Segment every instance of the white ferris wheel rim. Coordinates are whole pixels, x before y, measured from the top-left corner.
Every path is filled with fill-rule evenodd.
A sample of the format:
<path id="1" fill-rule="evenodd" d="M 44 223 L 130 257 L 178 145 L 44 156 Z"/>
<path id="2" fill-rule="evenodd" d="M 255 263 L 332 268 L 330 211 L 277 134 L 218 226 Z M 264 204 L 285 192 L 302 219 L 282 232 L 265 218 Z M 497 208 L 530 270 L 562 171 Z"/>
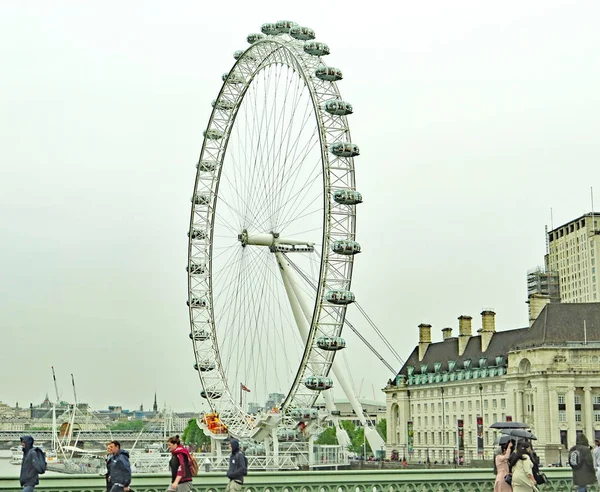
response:
<path id="1" fill-rule="evenodd" d="M 333 115 L 324 110 L 324 105 L 329 101 L 342 99 L 335 81 L 319 79 L 314 72 L 324 65 L 320 56 L 309 55 L 304 49 L 305 43 L 294 39 L 287 33 L 255 40 L 239 57 L 224 81 L 208 124 L 201 151 L 192 200 L 188 252 L 188 298 L 191 332 L 197 367 L 208 368 L 198 371 L 204 394 L 212 410 L 217 412 L 232 434 L 238 437 L 249 437 L 253 430 L 253 419 L 241 406 L 237 399 L 237 388 L 230 385 L 219 345 L 219 318 L 215 316 L 215 297 L 213 281 L 217 274 L 213 269 L 218 252 L 214 249 L 219 207 L 226 206 L 219 195 L 230 141 L 235 130 L 239 113 L 256 78 L 272 66 L 286 66 L 297 74 L 300 81 L 306 86 L 317 127 L 321 170 L 322 214 L 322 229 L 320 263 L 309 333 L 301 350 L 302 354 L 292 383 L 287 392 L 281 411 L 285 414 L 288 409 L 312 407 L 319 393 L 304 386 L 303 381 L 310 376 L 327 377 L 336 352 L 319 350 L 314 342 L 318 336 L 340 336 L 345 316 L 346 305 L 327 302 L 325 295 L 332 290 L 350 291 L 353 255 L 337 255 L 331 250 L 334 241 L 355 239 L 355 207 L 336 203 L 331 196 L 335 190 L 356 191 L 353 156 L 334 155 L 331 151 L 331 144 L 352 142 L 346 115 Z M 238 230 L 238 235 L 244 234 L 245 230 Z M 209 335 L 206 339 L 201 332 Z"/>

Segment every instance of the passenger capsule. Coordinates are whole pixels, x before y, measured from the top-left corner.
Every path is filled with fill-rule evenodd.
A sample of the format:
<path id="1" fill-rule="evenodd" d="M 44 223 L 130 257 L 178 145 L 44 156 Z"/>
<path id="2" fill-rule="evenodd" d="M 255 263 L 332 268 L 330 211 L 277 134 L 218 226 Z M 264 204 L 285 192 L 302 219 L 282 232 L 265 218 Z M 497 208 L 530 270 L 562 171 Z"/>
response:
<path id="1" fill-rule="evenodd" d="M 340 115 L 338 116 L 348 115 L 353 113 L 353 109 L 351 104 L 344 101 L 338 100 L 330 100 L 325 103 L 323 109 L 329 113 L 333 115 Z"/>
<path id="2" fill-rule="evenodd" d="M 225 83 L 234 85 L 237 84 L 243 84 L 245 83 L 245 79 L 239 74 L 235 72 L 228 72 L 230 73 L 225 73 L 222 75 L 222 79 Z"/>
<path id="3" fill-rule="evenodd" d="M 198 330 L 200 331 L 190 332 L 189 337 L 191 340 L 200 341 L 204 341 L 209 339 L 210 338 L 210 334 L 208 331 L 204 330 Z"/>
<path id="4" fill-rule="evenodd" d="M 218 166 L 218 162 L 216 161 L 202 160 L 196 164 L 196 168 L 200 170 L 201 171 L 209 172 L 213 172 Z"/>
<path id="5" fill-rule="evenodd" d="M 359 243 L 355 241 L 351 240 L 337 240 L 332 243 L 331 248 L 333 252 L 343 255 L 353 255 L 357 254 L 361 252 L 361 247 Z"/>
<path id="6" fill-rule="evenodd" d="M 253 44 L 265 38 L 264 34 L 260 33 L 252 33 L 247 36 L 247 41 L 249 44 Z"/>
<path id="7" fill-rule="evenodd" d="M 190 234 L 189 230 L 187 234 L 192 240 L 203 240 L 207 238 L 208 236 L 207 232 L 203 229 L 199 229 L 193 228 Z"/>
<path id="8" fill-rule="evenodd" d="M 328 351 L 335 351 L 340 350 L 346 347 L 346 343 L 344 338 L 340 337 L 326 336 L 322 336 L 317 338 L 316 343 L 318 348 Z"/>
<path id="9" fill-rule="evenodd" d="M 192 202 L 197 205 L 208 205 L 210 201 L 209 196 L 205 194 L 200 193 L 196 193 L 191 199 Z"/>
<path id="10" fill-rule="evenodd" d="M 278 30 L 280 34 L 284 34 L 289 33 L 290 29 L 297 26 L 298 25 L 296 22 L 284 20 L 281 20 L 276 23 L 277 29 Z"/>
<path id="11" fill-rule="evenodd" d="M 208 306 L 207 300 L 204 298 L 192 297 L 191 299 L 186 302 L 188 306 L 192 307 L 196 307 L 205 308 Z"/>
<path id="12" fill-rule="evenodd" d="M 261 26 L 261 32 L 266 35 L 276 35 L 280 34 L 276 23 L 266 23 Z"/>
<path id="13" fill-rule="evenodd" d="M 342 70 L 332 67 L 320 66 L 315 71 L 315 76 L 321 80 L 328 81 L 332 82 L 341 80 L 343 77 Z"/>
<path id="14" fill-rule="evenodd" d="M 304 384 L 308 389 L 321 391 L 329 389 L 333 387 L 333 381 L 330 377 L 318 376 L 315 375 L 307 377 L 304 381 Z"/>
<path id="15" fill-rule="evenodd" d="M 223 136 L 223 132 L 219 130 L 215 129 L 209 129 L 203 131 L 203 136 L 211 140 L 218 140 L 222 138 Z"/>
<path id="16" fill-rule="evenodd" d="M 296 430 L 292 429 L 280 429 L 277 433 L 278 441 L 283 442 L 292 442 L 299 441 L 301 437 L 300 432 Z"/>
<path id="17" fill-rule="evenodd" d="M 330 54 L 330 50 L 327 44 L 321 42 L 313 41 L 307 41 L 303 47 L 304 52 L 311 55 L 316 56 L 324 56 Z"/>
<path id="18" fill-rule="evenodd" d="M 347 205 L 354 205 L 362 203 L 362 195 L 358 191 L 352 190 L 346 190 L 338 189 L 333 192 L 333 197 L 334 201 L 340 204 Z"/>
<path id="19" fill-rule="evenodd" d="M 222 110 L 231 110 L 235 107 L 235 103 L 226 100 L 220 99 L 222 100 L 213 100 L 211 104 L 213 108 L 219 109 Z"/>
<path id="20" fill-rule="evenodd" d="M 205 390 L 201 391 L 201 397 L 206 399 L 210 399 L 212 400 L 221 398 L 222 394 L 222 392 L 218 390 L 210 390 L 206 391 Z"/>
<path id="21" fill-rule="evenodd" d="M 360 154 L 359 148 L 357 145 L 350 142 L 337 142 L 332 144 L 330 148 L 331 153 L 339 157 L 354 157 Z"/>
<path id="22" fill-rule="evenodd" d="M 191 262 L 189 266 L 186 267 L 186 271 L 191 274 L 194 275 L 201 275 L 206 273 L 207 272 L 206 265 L 201 263 L 199 263 Z"/>
<path id="23" fill-rule="evenodd" d="M 315 34 L 313 30 L 307 27 L 295 26 L 289 29 L 289 35 L 295 39 L 304 41 L 311 40 L 315 38 Z"/>
<path id="24" fill-rule="evenodd" d="M 233 58 L 237 60 L 243 55 L 244 51 L 245 50 L 236 50 L 233 55 L 235 57 Z"/>
<path id="25" fill-rule="evenodd" d="M 201 364 L 195 363 L 194 366 L 193 366 L 195 370 L 203 372 L 208 372 L 214 370 L 216 366 L 215 363 L 209 360 L 204 360 L 199 363 Z"/>
<path id="26" fill-rule="evenodd" d="M 327 292 L 325 297 L 327 301 L 333 304 L 340 305 L 347 305 L 355 301 L 355 296 L 351 291 L 345 290 L 333 290 Z"/>
<path id="27" fill-rule="evenodd" d="M 290 411 L 290 416 L 295 419 L 304 421 L 316 419 L 318 416 L 318 410 L 315 408 L 295 408 Z"/>

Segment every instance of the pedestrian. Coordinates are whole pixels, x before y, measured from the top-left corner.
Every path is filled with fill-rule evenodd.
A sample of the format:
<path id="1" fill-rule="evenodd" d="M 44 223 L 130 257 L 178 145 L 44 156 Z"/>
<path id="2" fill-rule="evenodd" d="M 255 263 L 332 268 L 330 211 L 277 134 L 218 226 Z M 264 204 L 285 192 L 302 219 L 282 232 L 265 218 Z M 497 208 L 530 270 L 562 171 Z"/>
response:
<path id="1" fill-rule="evenodd" d="M 108 457 L 106 462 L 107 472 L 107 492 L 128 492 L 131 481 L 131 468 L 129 460 L 129 453 L 122 449 L 119 441 L 114 440 L 108 443 L 107 448 Z"/>
<path id="2" fill-rule="evenodd" d="M 595 439 L 595 443 L 596 447 L 594 448 L 593 455 L 593 461 L 597 479 L 599 485 L 600 487 L 600 439 Z"/>
<path id="3" fill-rule="evenodd" d="M 179 435 L 177 435 L 168 439 L 167 446 L 172 456 L 169 462 L 169 466 L 171 473 L 171 483 L 168 490 L 171 491 L 184 492 L 188 492 L 192 490 L 192 473 L 190 464 L 191 458 L 189 451 L 182 445 Z"/>
<path id="4" fill-rule="evenodd" d="M 21 441 L 23 456 L 20 473 L 20 483 L 23 488 L 23 492 L 33 492 L 35 486 L 39 484 L 39 474 L 41 469 L 37 462 L 39 461 L 36 450 L 33 448 L 34 438 L 31 436 L 21 436 Z"/>
<path id="5" fill-rule="evenodd" d="M 230 443 L 231 454 L 229 460 L 229 468 L 227 472 L 227 476 L 230 480 L 226 487 L 226 492 L 240 492 L 243 488 L 244 476 L 247 475 L 247 461 L 245 456 L 240 449 L 239 441 L 231 438 Z"/>
<path id="6" fill-rule="evenodd" d="M 511 486 L 505 481 L 505 477 L 509 474 L 509 466 L 508 461 L 512 451 L 513 443 L 508 436 L 503 436 L 496 451 L 494 466 L 496 474 L 496 477 L 494 485 L 494 492 L 511 492 Z"/>
<path id="7" fill-rule="evenodd" d="M 594 462 L 587 437 L 582 432 L 576 436 L 576 445 L 569 449 L 568 462 L 572 469 L 573 475 L 573 483 L 578 487 L 576 492 L 587 492 L 587 486 L 596 482 L 596 475 L 594 471 Z"/>
<path id="8" fill-rule="evenodd" d="M 510 455 L 509 461 L 509 465 L 512 475 L 512 479 L 511 483 L 513 492 L 528 492 L 535 491 L 537 492 L 536 481 L 533 474 L 533 463 L 530 457 L 530 444 L 526 441 L 521 441 L 517 443 L 516 452 Z"/>

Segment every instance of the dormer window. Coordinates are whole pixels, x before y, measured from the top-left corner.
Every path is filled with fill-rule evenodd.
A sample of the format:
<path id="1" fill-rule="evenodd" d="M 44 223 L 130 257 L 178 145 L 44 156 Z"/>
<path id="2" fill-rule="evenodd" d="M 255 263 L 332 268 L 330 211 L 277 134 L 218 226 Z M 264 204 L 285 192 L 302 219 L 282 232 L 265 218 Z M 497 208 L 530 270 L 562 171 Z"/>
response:
<path id="1" fill-rule="evenodd" d="M 428 366 L 427 364 L 423 364 L 422 366 L 421 364 L 421 374 L 426 374 L 427 372 Z"/>
<path id="2" fill-rule="evenodd" d="M 503 361 L 504 357 L 502 356 L 496 356 L 495 361 L 496 359 L 496 366 L 501 366 L 503 365 Z"/>
<path id="3" fill-rule="evenodd" d="M 487 358 L 486 357 L 483 357 L 479 358 L 479 367 L 481 368 L 485 367 L 487 360 Z"/>
<path id="4" fill-rule="evenodd" d="M 440 362 L 436 362 L 434 365 L 434 369 L 435 373 L 439 373 L 442 365 Z"/>
<path id="5" fill-rule="evenodd" d="M 415 367 L 411 365 L 408 365 L 407 368 L 407 372 L 409 376 L 413 376 Z"/>
<path id="6" fill-rule="evenodd" d="M 457 361 L 451 360 L 448 361 L 449 371 L 452 372 L 455 370 L 456 362 Z"/>
<path id="7" fill-rule="evenodd" d="M 469 369 L 471 364 L 471 360 L 469 359 L 465 359 L 463 363 L 464 369 Z"/>

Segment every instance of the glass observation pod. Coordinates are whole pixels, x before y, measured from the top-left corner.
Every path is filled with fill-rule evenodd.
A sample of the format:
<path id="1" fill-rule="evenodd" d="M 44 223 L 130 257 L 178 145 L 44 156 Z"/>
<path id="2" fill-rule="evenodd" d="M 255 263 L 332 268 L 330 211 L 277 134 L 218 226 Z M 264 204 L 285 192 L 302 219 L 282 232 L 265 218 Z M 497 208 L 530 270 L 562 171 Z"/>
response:
<path id="1" fill-rule="evenodd" d="M 249 44 L 253 44 L 265 38 L 264 34 L 260 33 L 252 33 L 247 36 L 247 41 Z"/>
<path id="2" fill-rule="evenodd" d="M 280 34 L 288 33 L 289 32 L 291 28 L 298 26 L 299 25 L 295 22 L 286 20 L 281 20 L 276 23 L 277 29 Z"/>
<path id="3" fill-rule="evenodd" d="M 361 247 L 359 243 L 355 241 L 351 240 L 337 240 L 332 243 L 331 249 L 334 253 L 345 255 L 353 255 L 357 254 L 361 252 Z"/>
<path id="4" fill-rule="evenodd" d="M 215 363 L 209 360 L 205 360 L 200 362 L 200 364 L 196 363 L 193 366 L 195 370 L 203 372 L 208 372 L 214 370 L 216 366 Z"/>
<path id="5" fill-rule="evenodd" d="M 223 136 L 223 132 L 219 130 L 215 129 L 209 129 L 203 131 L 203 136 L 211 140 L 218 140 L 222 138 Z"/>
<path id="6" fill-rule="evenodd" d="M 261 26 L 261 32 L 266 35 L 276 35 L 280 34 L 276 23 L 266 23 Z"/>
<path id="7" fill-rule="evenodd" d="M 193 307 L 197 307 L 206 308 L 208 305 L 207 300 L 204 298 L 192 297 L 191 299 L 186 302 L 188 306 Z"/>
<path id="8" fill-rule="evenodd" d="M 193 196 L 191 200 L 192 201 L 197 205 L 208 205 L 210 201 L 208 195 L 200 193 L 198 193 Z"/>
<path id="9" fill-rule="evenodd" d="M 204 341 L 209 339 L 210 338 L 210 334 L 208 331 L 204 330 L 194 332 L 190 332 L 189 337 L 191 340 L 200 341 Z"/>
<path id="10" fill-rule="evenodd" d="M 221 398 L 222 394 L 222 392 L 218 390 L 210 390 L 206 391 L 204 390 L 202 391 L 201 392 L 201 397 L 204 398 L 217 399 Z"/>
<path id="11" fill-rule="evenodd" d="M 355 298 L 354 294 L 350 291 L 346 290 L 333 290 L 327 292 L 325 297 L 327 301 L 333 304 L 340 305 L 347 305 L 353 302 L 355 302 Z"/>
<path id="12" fill-rule="evenodd" d="M 205 264 L 200 264 L 192 262 L 189 266 L 186 267 L 186 271 L 191 274 L 197 275 L 198 274 L 205 274 L 207 271 Z"/>
<path id="13" fill-rule="evenodd" d="M 318 348 L 328 351 L 335 351 L 340 350 L 346 347 L 346 343 L 343 337 L 339 337 L 322 336 L 317 338 L 316 343 Z"/>
<path id="14" fill-rule="evenodd" d="M 354 157 L 360 154 L 359 148 L 357 145 L 350 142 L 337 142 L 332 144 L 330 148 L 331 153 L 339 157 Z"/>
<path id="15" fill-rule="evenodd" d="M 362 203 L 362 195 L 358 191 L 352 190 L 335 190 L 333 193 L 333 197 L 334 201 L 340 204 L 347 205 L 354 205 Z"/>
<path id="16" fill-rule="evenodd" d="M 292 442 L 300 440 L 300 434 L 298 431 L 294 430 L 283 429 L 278 431 L 277 435 L 278 439 L 278 441 L 283 442 Z"/>
<path id="17" fill-rule="evenodd" d="M 351 104 L 347 102 L 339 100 L 330 100 L 325 103 L 323 108 L 327 112 L 333 115 L 348 115 L 353 113 L 353 108 Z"/>
<path id="18" fill-rule="evenodd" d="M 196 168 L 202 171 L 208 172 L 212 172 L 213 171 L 218 167 L 218 163 L 216 161 L 202 160 L 196 164 Z"/>
<path id="19" fill-rule="evenodd" d="M 308 389 L 321 391 L 329 389 L 333 387 L 333 381 L 331 378 L 323 376 L 318 376 L 312 375 L 314 376 L 310 376 L 304 380 L 304 384 Z"/>
<path id="20" fill-rule="evenodd" d="M 213 100 L 210 105 L 214 108 L 227 111 L 227 110 L 231 110 L 236 106 L 233 102 L 221 99 L 222 100 Z"/>
<path id="21" fill-rule="evenodd" d="M 235 57 L 233 58 L 237 60 L 243 55 L 244 51 L 245 50 L 236 50 L 233 55 Z"/>
<path id="22" fill-rule="evenodd" d="M 315 38 L 315 33 L 311 28 L 298 26 L 293 26 L 289 31 L 290 36 L 295 39 L 304 41 L 311 40 Z"/>
<path id="23" fill-rule="evenodd" d="M 245 79 L 239 74 L 234 72 L 228 72 L 230 73 L 226 73 L 222 74 L 222 79 L 225 83 L 230 84 L 241 84 L 245 83 Z"/>
<path id="24" fill-rule="evenodd" d="M 343 75 L 341 70 L 333 67 L 319 66 L 315 71 L 315 76 L 320 79 L 326 81 L 338 81 L 342 79 Z"/>
<path id="25" fill-rule="evenodd" d="M 295 408 L 290 411 L 290 417 L 300 420 L 312 420 L 318 418 L 318 410 L 314 408 Z"/>
<path id="26" fill-rule="evenodd" d="M 191 237 L 192 240 L 202 240 L 207 239 L 208 235 L 205 230 L 201 229 L 192 229 L 191 234 L 188 231 L 188 237 Z"/>
<path id="27" fill-rule="evenodd" d="M 327 44 L 321 42 L 311 41 L 307 41 L 303 47 L 304 52 L 311 55 L 316 56 L 324 56 L 330 54 L 330 49 Z"/>

